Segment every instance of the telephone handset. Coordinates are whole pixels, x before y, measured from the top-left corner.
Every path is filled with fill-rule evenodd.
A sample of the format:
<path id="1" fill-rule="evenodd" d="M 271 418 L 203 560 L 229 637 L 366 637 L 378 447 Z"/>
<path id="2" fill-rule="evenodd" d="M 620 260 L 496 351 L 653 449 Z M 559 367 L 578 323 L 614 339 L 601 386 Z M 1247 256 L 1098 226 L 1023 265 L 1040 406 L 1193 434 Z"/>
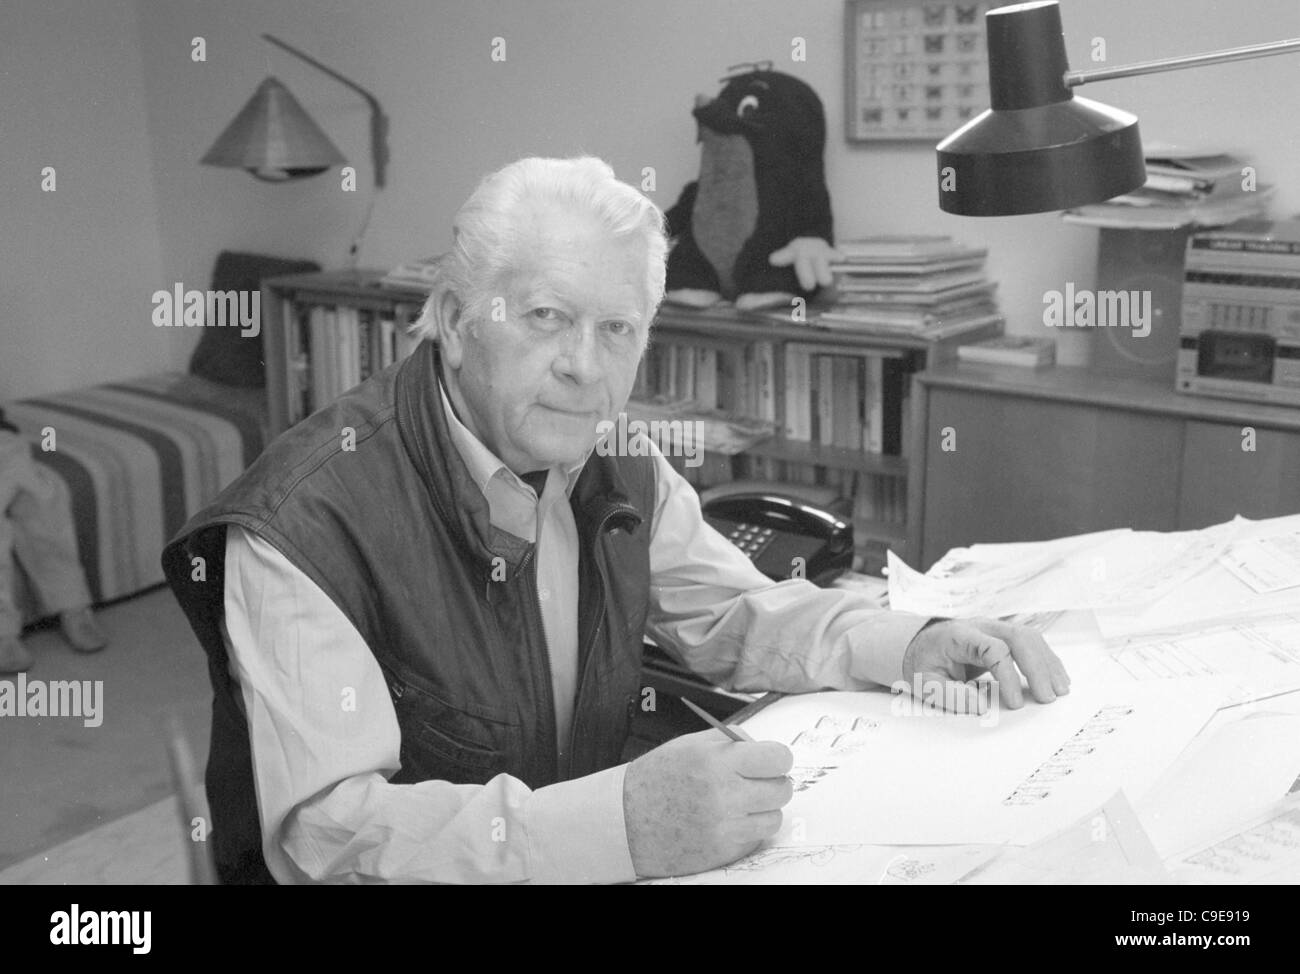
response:
<path id="1" fill-rule="evenodd" d="M 702 507 L 705 520 L 740 548 L 764 574 L 775 580 L 804 577 L 818 584 L 826 584 L 851 567 L 854 553 L 853 527 L 850 523 L 830 512 L 782 495 L 761 493 L 738 493 L 711 500 Z"/>

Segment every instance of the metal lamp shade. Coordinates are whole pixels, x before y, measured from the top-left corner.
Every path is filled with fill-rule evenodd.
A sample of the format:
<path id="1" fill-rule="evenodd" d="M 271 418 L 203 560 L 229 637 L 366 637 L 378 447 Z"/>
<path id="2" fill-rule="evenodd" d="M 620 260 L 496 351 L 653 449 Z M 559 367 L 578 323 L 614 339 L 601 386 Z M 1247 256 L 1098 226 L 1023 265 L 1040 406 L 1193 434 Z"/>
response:
<path id="1" fill-rule="evenodd" d="M 1142 186 L 1147 180 L 1136 116 L 1087 99 L 1076 98 L 1064 80 L 1068 69 L 1058 5 L 1054 2 L 1037 2 L 995 9 L 987 14 L 991 108 L 937 145 L 940 208 L 949 213 L 972 216 L 1016 215 L 1057 210 L 1102 201 Z"/>
<path id="2" fill-rule="evenodd" d="M 261 180 L 278 181 L 319 174 L 346 161 L 345 157 L 310 117 L 286 87 L 276 78 L 268 76 L 200 161 L 204 164 L 245 169 Z"/>

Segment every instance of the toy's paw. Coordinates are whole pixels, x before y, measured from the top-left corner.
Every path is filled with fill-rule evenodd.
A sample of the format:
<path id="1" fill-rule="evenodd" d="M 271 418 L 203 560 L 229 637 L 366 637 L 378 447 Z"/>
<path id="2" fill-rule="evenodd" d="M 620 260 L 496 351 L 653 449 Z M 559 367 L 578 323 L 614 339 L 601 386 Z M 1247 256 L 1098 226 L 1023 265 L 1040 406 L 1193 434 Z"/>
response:
<path id="1" fill-rule="evenodd" d="M 682 288 L 665 292 L 665 299 L 670 302 L 697 308 L 706 308 L 718 303 L 721 299 L 721 294 L 716 291 L 701 289 Z"/>
<path id="2" fill-rule="evenodd" d="M 798 237 L 769 256 L 769 263 L 777 267 L 793 266 L 801 288 L 810 292 L 821 286 L 829 286 L 834 282 L 830 264 L 842 259 L 842 255 L 826 240 L 818 237 Z"/>
<path id="3" fill-rule="evenodd" d="M 776 292 L 761 292 L 741 294 L 735 299 L 735 308 L 744 311 L 775 307 L 782 307 L 789 308 L 795 296 L 788 292 L 774 291 Z"/>

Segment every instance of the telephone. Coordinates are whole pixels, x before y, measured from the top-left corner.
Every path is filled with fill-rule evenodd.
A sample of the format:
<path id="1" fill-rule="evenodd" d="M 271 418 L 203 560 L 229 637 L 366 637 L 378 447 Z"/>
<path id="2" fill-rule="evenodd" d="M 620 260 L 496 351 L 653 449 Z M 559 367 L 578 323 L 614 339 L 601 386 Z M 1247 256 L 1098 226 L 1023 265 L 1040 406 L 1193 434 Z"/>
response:
<path id="1" fill-rule="evenodd" d="M 823 586 L 851 567 L 854 553 L 853 527 L 850 523 L 830 512 L 782 495 L 761 493 L 737 493 L 711 500 L 702 507 L 705 520 L 742 550 L 766 576 L 776 581 L 801 576 Z"/>
<path id="2" fill-rule="evenodd" d="M 777 582 L 793 577 L 801 564 L 794 560 L 802 557 L 802 576 L 820 585 L 827 585 L 851 566 L 854 553 L 853 525 L 831 512 L 790 497 L 763 492 L 746 491 L 717 497 L 701 505 L 705 520 L 744 551 L 764 574 Z M 721 719 L 743 707 L 744 699 L 720 691 L 651 641 L 647 641 L 644 655 L 644 680 L 664 702 L 662 712 L 646 714 L 635 708 L 630 729 L 640 751 L 656 746 L 679 734 L 699 729 L 699 720 L 673 699 L 678 696 L 686 697 Z"/>

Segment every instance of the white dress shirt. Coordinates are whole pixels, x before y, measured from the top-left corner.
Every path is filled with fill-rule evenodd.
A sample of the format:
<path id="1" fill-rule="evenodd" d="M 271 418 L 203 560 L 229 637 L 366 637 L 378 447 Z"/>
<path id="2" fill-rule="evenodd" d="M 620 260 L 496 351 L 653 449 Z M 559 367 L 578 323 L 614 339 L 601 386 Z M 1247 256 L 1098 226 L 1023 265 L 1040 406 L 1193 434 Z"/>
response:
<path id="1" fill-rule="evenodd" d="M 623 817 L 623 766 L 533 790 L 505 773 L 480 786 L 438 781 L 393 785 L 386 779 L 399 769 L 400 729 L 381 669 L 363 639 L 332 600 L 272 545 L 234 525 L 226 533 L 224 633 L 248 719 L 265 859 L 279 882 L 621 882 L 635 879 Z M 703 521 L 695 491 L 647 439 L 643 445 L 656 464 L 656 506 L 650 522 L 651 589 L 647 633 L 717 685 L 739 690 L 863 689 L 901 679 L 902 654 L 927 617 L 883 611 L 852 591 L 819 588 L 804 580 L 769 581 L 740 551 Z M 492 524 L 537 543 L 539 589 L 560 724 L 571 722 L 576 687 L 577 539 L 567 495 L 579 470 L 551 470 L 540 500 L 457 421 L 443 395 L 454 442 L 488 500 Z"/>

